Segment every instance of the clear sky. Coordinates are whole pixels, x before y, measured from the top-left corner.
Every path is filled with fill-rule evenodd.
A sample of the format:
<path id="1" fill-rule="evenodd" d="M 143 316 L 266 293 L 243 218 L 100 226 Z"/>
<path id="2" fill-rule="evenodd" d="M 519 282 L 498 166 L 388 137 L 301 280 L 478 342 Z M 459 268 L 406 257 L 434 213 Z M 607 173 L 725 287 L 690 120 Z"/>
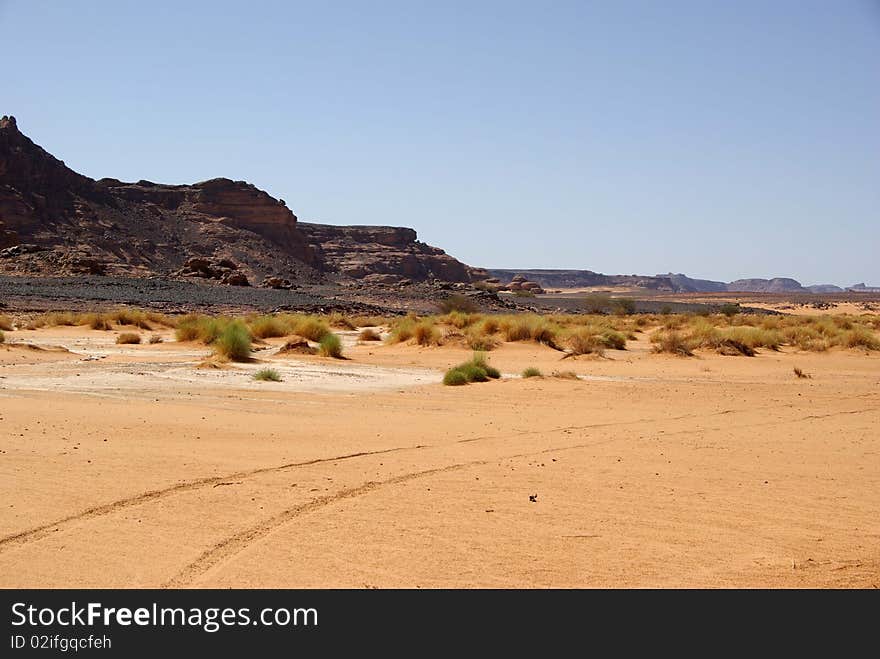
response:
<path id="1" fill-rule="evenodd" d="M 301 220 L 341 224 L 389 224 L 415 227 L 422 239 L 471 264 L 492 267 L 560 267 L 629 274 L 675 271 L 715 279 L 792 276 L 805 283 L 880 284 L 880 0 L 632 0 L 578 1 L 226 2 L 0 0 L 0 53 L 3 63 L 0 114 L 15 114 L 23 133 L 87 176 L 183 183 L 221 176 L 247 180 L 285 200 Z"/>

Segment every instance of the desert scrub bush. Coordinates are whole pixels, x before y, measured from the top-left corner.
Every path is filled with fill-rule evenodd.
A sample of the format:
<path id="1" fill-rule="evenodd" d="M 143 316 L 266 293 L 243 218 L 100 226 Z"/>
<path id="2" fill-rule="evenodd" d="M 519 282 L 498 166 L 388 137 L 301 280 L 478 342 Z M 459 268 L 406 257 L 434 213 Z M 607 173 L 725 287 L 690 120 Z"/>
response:
<path id="1" fill-rule="evenodd" d="M 542 375 L 541 371 L 535 367 L 529 367 L 524 369 L 522 373 L 522 377 L 524 378 L 541 377 Z"/>
<path id="2" fill-rule="evenodd" d="M 175 329 L 175 337 L 177 341 L 199 341 L 207 345 L 213 344 L 230 323 L 236 322 L 247 328 L 242 321 L 233 321 L 227 317 L 211 317 L 194 314 L 189 314 L 178 320 Z"/>
<path id="3" fill-rule="evenodd" d="M 468 384 L 469 382 L 467 375 L 462 371 L 456 368 L 451 368 L 444 375 L 443 384 L 449 386 L 459 386 Z"/>
<path id="4" fill-rule="evenodd" d="M 482 333 L 489 335 L 495 335 L 499 330 L 499 322 L 498 318 L 489 316 L 485 318 L 482 323 L 481 328 Z"/>
<path id="5" fill-rule="evenodd" d="M 355 325 L 356 328 L 361 327 L 374 327 L 387 325 L 389 321 L 387 318 L 379 316 L 361 315 L 356 315 L 351 318 L 351 322 Z"/>
<path id="6" fill-rule="evenodd" d="M 282 380 L 280 374 L 276 369 L 270 368 L 262 368 L 255 372 L 252 376 L 254 380 L 261 381 L 281 382 Z"/>
<path id="7" fill-rule="evenodd" d="M 719 307 L 719 313 L 720 313 L 728 317 L 734 316 L 740 313 L 741 309 L 739 303 L 725 303 Z"/>
<path id="8" fill-rule="evenodd" d="M 612 301 L 611 307 L 615 314 L 622 316 L 631 315 L 635 313 L 636 309 L 636 305 L 635 301 L 629 298 L 617 298 Z"/>
<path id="9" fill-rule="evenodd" d="M 567 338 L 566 344 L 568 347 L 571 355 L 575 355 L 595 354 L 601 356 L 604 354 L 604 346 L 597 334 L 588 329 L 584 328 L 572 332 Z"/>
<path id="10" fill-rule="evenodd" d="M 260 339 L 287 336 L 289 327 L 282 320 L 275 316 L 267 315 L 255 318 L 249 322 L 249 328 L 252 336 Z"/>
<path id="11" fill-rule="evenodd" d="M 806 373 L 801 369 L 798 366 L 793 367 L 793 372 L 796 377 L 800 379 L 810 379 L 812 376 Z"/>
<path id="12" fill-rule="evenodd" d="M 333 312 L 328 316 L 327 321 L 332 328 L 352 331 L 358 328 L 353 321 L 343 314 L 339 312 Z"/>
<path id="13" fill-rule="evenodd" d="M 148 322 L 146 314 L 142 311 L 129 309 L 117 309 L 109 315 L 110 319 L 121 325 L 128 325 L 137 327 L 141 329 L 152 329 Z"/>
<path id="14" fill-rule="evenodd" d="M 524 316 L 518 317 L 517 316 L 504 318 L 499 324 L 499 328 L 505 341 L 510 342 L 524 341 L 531 340 L 532 332 L 532 325 L 530 319 Z"/>
<path id="15" fill-rule="evenodd" d="M 612 302 L 610 296 L 601 294 L 592 294 L 584 297 L 582 302 L 584 310 L 588 313 L 593 314 L 605 314 L 610 310 Z"/>
<path id="16" fill-rule="evenodd" d="M 12 331 L 14 327 L 12 320 L 9 316 L 4 315 L 0 315 L 0 330 L 7 331 Z"/>
<path id="17" fill-rule="evenodd" d="M 162 343 L 163 341 L 163 337 L 159 335 L 155 334 L 154 334 L 150 336 L 149 340 L 149 344 L 155 344 Z"/>
<path id="18" fill-rule="evenodd" d="M 327 333 L 319 340 L 319 353 L 321 356 L 341 359 L 343 355 L 341 341 L 338 335 L 331 333 Z"/>
<path id="19" fill-rule="evenodd" d="M 664 329 L 654 332 L 651 336 L 651 341 L 654 353 L 665 353 L 683 356 L 693 356 L 693 346 L 682 333 L 674 329 Z"/>
<path id="20" fill-rule="evenodd" d="M 479 352 L 490 351 L 496 348 L 498 343 L 492 336 L 485 333 L 478 328 L 470 328 L 465 334 L 464 339 L 467 346 L 471 349 Z"/>
<path id="21" fill-rule="evenodd" d="M 199 326 L 201 319 L 198 315 L 190 314 L 179 319 L 175 330 L 175 337 L 177 341 L 194 341 L 198 339 L 199 335 Z"/>
<path id="22" fill-rule="evenodd" d="M 454 310 L 443 316 L 437 319 L 439 322 L 448 324 L 459 329 L 464 329 L 478 322 L 481 318 L 480 314 L 472 313 L 466 313 Z"/>
<path id="23" fill-rule="evenodd" d="M 73 326 L 77 324 L 77 315 L 70 312 L 52 312 L 44 314 L 34 321 L 40 323 L 36 327 L 47 326 L 51 327 L 56 326 Z"/>
<path id="24" fill-rule="evenodd" d="M 315 317 L 309 316 L 305 316 L 295 321 L 293 328 L 294 333 L 307 339 L 312 341 L 319 342 L 330 333 L 329 327 L 321 320 Z"/>
<path id="25" fill-rule="evenodd" d="M 482 353 L 475 353 L 472 359 L 456 366 L 448 370 L 444 376 L 443 382 L 447 385 L 454 386 L 465 384 L 472 382 L 484 382 L 490 379 L 495 379 L 500 378 L 500 372 L 495 368 L 488 364 L 485 357 Z"/>
<path id="26" fill-rule="evenodd" d="M 371 328 L 365 328 L 359 333 L 358 338 L 361 341 L 381 341 L 381 337 L 378 332 Z"/>
<path id="27" fill-rule="evenodd" d="M 216 354 L 220 357 L 235 361 L 244 361 L 250 358 L 252 338 L 246 325 L 241 320 L 233 320 L 225 323 L 212 343 Z"/>
<path id="28" fill-rule="evenodd" d="M 439 332 L 432 322 L 428 320 L 423 320 L 412 326 L 412 337 L 417 345 L 424 346 L 432 346 L 441 344 L 441 338 Z"/>
<path id="29" fill-rule="evenodd" d="M 837 344 L 847 348 L 855 348 L 860 347 L 869 350 L 880 350 L 880 341 L 871 331 L 866 328 L 860 326 L 843 332 L 838 338 Z"/>
<path id="30" fill-rule="evenodd" d="M 778 350 L 783 341 L 780 333 L 775 330 L 764 330 L 757 327 L 741 326 L 737 326 L 728 329 L 723 332 L 723 338 L 740 343 L 752 349 L 764 347 L 773 350 Z"/>
<path id="31" fill-rule="evenodd" d="M 80 317 L 80 323 L 84 325 L 88 325 L 91 329 L 104 331 L 112 329 L 112 323 L 108 317 L 104 314 L 96 313 L 87 313 Z"/>
<path id="32" fill-rule="evenodd" d="M 140 334 L 135 333 L 131 332 L 124 332 L 116 336 L 116 344 L 141 344 L 141 338 Z"/>
<path id="33" fill-rule="evenodd" d="M 469 297 L 459 294 L 453 294 L 438 303 L 437 305 L 441 313 L 446 314 L 454 311 L 468 313 L 474 313 L 478 311 L 478 305 Z"/>

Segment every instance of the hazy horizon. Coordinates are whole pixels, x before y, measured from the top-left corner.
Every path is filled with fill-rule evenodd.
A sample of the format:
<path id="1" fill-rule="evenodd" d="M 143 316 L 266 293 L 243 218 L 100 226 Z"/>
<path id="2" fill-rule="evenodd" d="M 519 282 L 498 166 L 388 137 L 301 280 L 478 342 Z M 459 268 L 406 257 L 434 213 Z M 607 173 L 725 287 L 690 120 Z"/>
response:
<path id="1" fill-rule="evenodd" d="M 221 177 L 247 180 L 285 202 L 302 221 L 410 226 L 425 241 L 472 265 L 490 268 L 579 269 L 615 274 L 683 273 L 702 280 L 791 277 L 805 284 L 880 285 L 880 185 L 880 6 L 870 0 L 716 4 L 691 1 L 610 3 L 558 2 L 550 8 L 520 3 L 336 3 L 325 5 L 273 2 L 238 3 L 94 2 L 79 6 L 41 1 L 0 0 L 6 82 L 1 114 L 16 115 L 22 133 L 84 175 L 181 184 Z"/>

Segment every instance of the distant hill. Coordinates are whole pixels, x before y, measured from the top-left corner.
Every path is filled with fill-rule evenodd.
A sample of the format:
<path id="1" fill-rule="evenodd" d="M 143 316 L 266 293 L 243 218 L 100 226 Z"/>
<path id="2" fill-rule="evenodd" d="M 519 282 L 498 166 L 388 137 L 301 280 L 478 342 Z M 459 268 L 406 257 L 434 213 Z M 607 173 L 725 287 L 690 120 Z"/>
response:
<path id="1" fill-rule="evenodd" d="M 464 283 L 485 278 L 485 272 L 465 265 L 438 248 L 419 242 L 413 228 L 341 226 L 300 223 L 285 203 L 248 182 L 219 178 L 186 185 L 165 185 L 143 180 L 131 183 L 109 178 L 95 180 L 77 173 L 21 133 L 13 116 L 0 117 L 0 272 L 11 275 L 43 275 L 56 276 L 84 274 L 136 277 L 170 276 L 212 279 L 232 285 L 247 285 L 252 282 L 277 287 L 296 282 L 354 281 L 363 282 L 435 281 Z"/>
<path id="2" fill-rule="evenodd" d="M 655 290 L 678 291 L 669 279 L 663 276 L 617 275 L 607 275 L 587 270 L 537 269 L 487 269 L 488 274 L 504 284 L 510 283 L 515 275 L 523 275 L 530 281 L 538 283 L 544 288 L 581 288 L 597 286 L 618 287 L 631 287 Z"/>
<path id="3" fill-rule="evenodd" d="M 658 277 L 664 277 L 669 279 L 672 283 L 676 290 L 684 292 L 724 292 L 728 290 L 726 282 L 698 279 L 694 279 L 680 273 L 677 274 L 671 273 L 664 275 L 658 275 Z"/>

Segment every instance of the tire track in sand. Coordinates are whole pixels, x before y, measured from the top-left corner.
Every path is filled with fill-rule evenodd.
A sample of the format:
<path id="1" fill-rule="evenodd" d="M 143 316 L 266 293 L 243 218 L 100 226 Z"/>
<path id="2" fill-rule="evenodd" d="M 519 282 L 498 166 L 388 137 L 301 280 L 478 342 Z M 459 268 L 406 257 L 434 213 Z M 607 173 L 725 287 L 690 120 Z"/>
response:
<path id="1" fill-rule="evenodd" d="M 404 474 L 380 481 L 369 481 L 358 486 L 344 489 L 334 494 L 321 496 L 277 514 L 255 525 L 228 537 L 202 553 L 199 557 L 161 587 L 165 588 L 178 588 L 185 587 L 212 568 L 232 558 L 252 544 L 269 535 L 277 529 L 301 516 L 341 501 L 363 496 L 382 488 L 433 475 L 472 467 L 498 463 L 507 460 L 531 457 L 546 454 L 593 447 L 619 441 L 619 436 L 602 440 L 574 445 L 549 448 L 531 452 L 500 456 L 487 460 L 475 460 Z"/>
<path id="2" fill-rule="evenodd" d="M 181 493 L 219 484 L 228 480 L 251 477 L 267 473 L 280 472 L 290 469 L 323 463 L 340 461 L 368 456 L 385 454 L 399 451 L 416 450 L 428 447 L 423 445 L 417 445 L 370 451 L 365 451 L 325 458 L 321 458 L 269 467 L 265 467 L 187 481 L 165 488 L 147 491 L 137 495 L 93 507 L 46 524 L 0 538 L 0 553 L 11 546 L 22 544 L 40 539 L 64 526 L 114 513 L 127 508 L 158 500 Z"/>

